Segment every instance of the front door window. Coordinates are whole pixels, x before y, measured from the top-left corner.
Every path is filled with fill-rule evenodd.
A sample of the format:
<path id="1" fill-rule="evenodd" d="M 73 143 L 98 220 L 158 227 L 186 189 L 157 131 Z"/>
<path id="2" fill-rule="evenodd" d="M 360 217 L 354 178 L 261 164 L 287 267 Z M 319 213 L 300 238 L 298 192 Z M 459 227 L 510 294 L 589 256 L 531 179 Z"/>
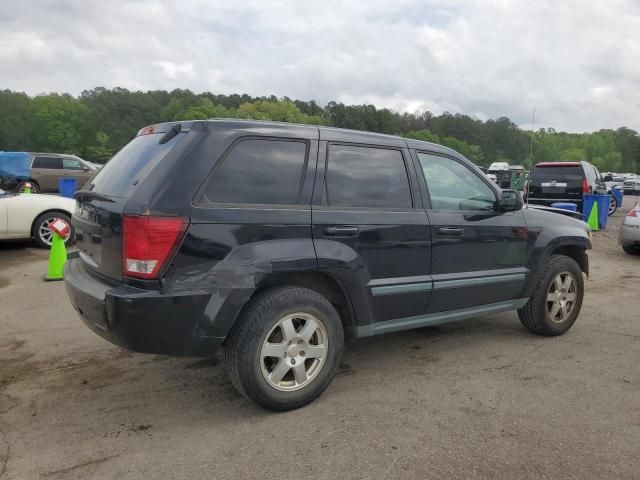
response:
<path id="1" fill-rule="evenodd" d="M 445 210 L 465 210 L 486 211 L 493 210 L 496 200 L 495 192 L 472 171 L 462 164 L 449 158 L 437 155 L 422 153 L 418 153 L 418 157 L 423 170 L 429 193 L 432 209 Z"/>

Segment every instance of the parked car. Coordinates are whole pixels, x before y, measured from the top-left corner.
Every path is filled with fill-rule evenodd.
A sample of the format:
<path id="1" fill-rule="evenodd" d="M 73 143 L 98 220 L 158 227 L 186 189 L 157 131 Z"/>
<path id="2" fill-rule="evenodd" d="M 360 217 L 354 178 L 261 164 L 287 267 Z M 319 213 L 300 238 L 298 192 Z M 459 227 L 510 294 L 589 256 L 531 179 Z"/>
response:
<path id="1" fill-rule="evenodd" d="M 624 193 L 628 195 L 636 195 L 640 194 L 640 177 L 628 177 L 624 182 L 623 187 Z"/>
<path id="2" fill-rule="evenodd" d="M 24 191 L 25 183 L 30 182 L 33 193 L 58 193 L 58 180 L 61 178 L 75 178 L 77 181 L 77 187 L 80 188 L 100 169 L 95 167 L 90 163 L 74 155 L 43 153 L 30 153 L 29 166 L 29 178 L 13 178 L 3 177 L 3 183 L 0 187 L 6 190 L 18 192 Z"/>
<path id="3" fill-rule="evenodd" d="M 71 199 L 52 195 L 24 194 L 11 193 L 0 189 L 0 240 L 23 239 L 33 238 L 38 245 L 43 248 L 49 248 L 52 240 L 52 233 L 50 226 L 58 217 L 70 223 L 72 213 L 75 208 L 75 201 Z M 74 242 L 74 228 L 72 227 L 65 240 L 67 244 Z"/>
<path id="4" fill-rule="evenodd" d="M 640 205 L 636 204 L 628 213 L 623 222 L 620 228 L 619 235 L 619 242 L 626 253 L 633 254 L 640 254 Z"/>
<path id="5" fill-rule="evenodd" d="M 488 169 L 489 173 L 495 175 L 496 179 L 495 183 L 502 188 L 510 188 L 511 178 L 511 174 L 509 164 L 506 162 L 492 162 Z"/>
<path id="6" fill-rule="evenodd" d="M 621 176 L 613 174 L 605 175 L 603 177 L 606 186 L 608 190 L 612 190 L 613 188 L 618 187 L 623 188 L 624 184 L 625 178 Z"/>
<path id="7" fill-rule="evenodd" d="M 557 336 L 571 328 L 580 311 L 584 291 L 583 274 L 588 272 L 589 229 L 583 221 L 523 207 L 520 193 L 500 189 L 466 158 L 443 146 L 398 137 L 324 127 L 239 120 L 212 120 L 154 125 L 145 128 L 104 167 L 84 190 L 79 191 L 73 219 L 80 256 L 65 265 L 65 285 L 72 304 L 86 325 L 106 340 L 134 351 L 178 355 L 214 355 L 224 345 L 226 367 L 233 384 L 248 398 L 267 409 L 286 410 L 303 406 L 318 397 L 328 385 L 340 364 L 345 337 L 358 338 L 432 325 L 516 309 L 523 325 L 534 334 Z"/>
<path id="8" fill-rule="evenodd" d="M 531 170 L 529 178 L 525 186 L 525 197 L 529 203 L 549 206 L 554 203 L 559 202 L 576 203 L 578 211 L 582 211 L 583 194 L 606 194 L 611 192 L 607 187 L 595 166 L 585 161 L 579 162 L 544 162 L 534 165 Z M 608 216 L 612 215 L 617 210 L 617 203 L 612 196 L 609 206 Z"/>

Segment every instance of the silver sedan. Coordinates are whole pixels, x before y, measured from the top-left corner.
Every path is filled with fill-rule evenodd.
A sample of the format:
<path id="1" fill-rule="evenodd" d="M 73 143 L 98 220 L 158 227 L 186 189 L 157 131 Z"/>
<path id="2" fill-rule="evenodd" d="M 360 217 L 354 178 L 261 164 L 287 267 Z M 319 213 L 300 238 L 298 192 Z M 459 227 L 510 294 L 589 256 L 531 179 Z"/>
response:
<path id="1" fill-rule="evenodd" d="M 619 234 L 619 241 L 624 251 L 630 254 L 640 254 L 640 204 L 636 204 L 630 211 L 625 218 L 621 226 Z"/>

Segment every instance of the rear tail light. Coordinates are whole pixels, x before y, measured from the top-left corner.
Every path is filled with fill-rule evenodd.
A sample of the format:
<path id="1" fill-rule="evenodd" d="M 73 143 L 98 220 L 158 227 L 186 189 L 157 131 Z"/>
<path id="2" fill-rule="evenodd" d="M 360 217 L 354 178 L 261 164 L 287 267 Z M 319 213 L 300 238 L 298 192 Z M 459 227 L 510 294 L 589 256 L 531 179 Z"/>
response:
<path id="1" fill-rule="evenodd" d="M 188 219 L 183 217 L 130 216 L 125 214 L 123 224 L 123 272 L 125 276 L 147 279 L 157 278 L 165 265 L 173 256 L 184 236 L 188 225 Z"/>
<path id="2" fill-rule="evenodd" d="M 586 194 L 590 193 L 590 190 L 589 185 L 586 179 L 583 179 L 582 184 L 582 190 L 584 194 Z"/>

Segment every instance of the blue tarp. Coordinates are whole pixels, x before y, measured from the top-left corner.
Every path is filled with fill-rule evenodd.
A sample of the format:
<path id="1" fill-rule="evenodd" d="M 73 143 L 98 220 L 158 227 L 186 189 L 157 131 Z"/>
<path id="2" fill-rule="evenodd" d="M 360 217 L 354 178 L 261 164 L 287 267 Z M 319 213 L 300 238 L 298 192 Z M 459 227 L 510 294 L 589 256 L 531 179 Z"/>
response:
<path id="1" fill-rule="evenodd" d="M 21 179 L 29 179 L 31 155 L 25 152 L 8 152 L 0 151 L 0 176 L 6 176 L 15 177 Z"/>

